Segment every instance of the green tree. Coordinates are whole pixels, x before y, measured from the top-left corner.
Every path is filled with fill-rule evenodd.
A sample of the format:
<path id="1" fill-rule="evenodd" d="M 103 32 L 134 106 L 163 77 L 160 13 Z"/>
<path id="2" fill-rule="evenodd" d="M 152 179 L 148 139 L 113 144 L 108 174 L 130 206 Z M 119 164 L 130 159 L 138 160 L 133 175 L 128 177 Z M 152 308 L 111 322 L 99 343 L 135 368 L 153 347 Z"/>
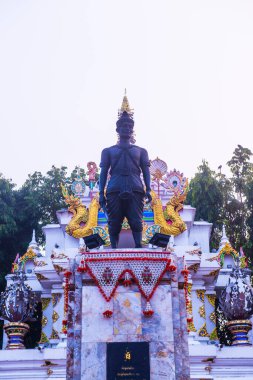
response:
<path id="1" fill-rule="evenodd" d="M 29 176 L 19 191 L 17 191 L 16 196 L 18 208 L 20 212 L 17 216 L 17 222 L 19 226 L 19 231 L 23 238 L 24 243 L 27 245 L 31 238 L 32 229 L 35 228 L 37 237 L 40 244 L 44 243 L 44 237 L 42 231 L 43 226 L 49 223 L 57 223 L 56 211 L 66 206 L 62 197 L 61 184 L 67 180 L 67 167 L 62 167 L 58 168 L 54 166 L 43 176 L 40 172 L 36 172 Z"/>
<path id="2" fill-rule="evenodd" d="M 218 241 L 217 236 L 217 229 L 221 229 L 221 219 L 220 221 L 223 200 L 222 191 L 219 181 L 215 172 L 211 170 L 207 162 L 203 160 L 201 165 L 198 167 L 198 171 L 190 182 L 188 195 L 186 201 L 194 207 L 196 207 L 196 220 L 204 220 L 213 223 L 212 233 L 211 240 L 211 245 L 217 248 Z"/>
<path id="3" fill-rule="evenodd" d="M 246 193 L 246 199 L 247 211 L 248 209 L 246 224 L 247 222 L 248 232 L 248 237 L 245 249 L 246 254 L 251 258 L 251 262 L 253 263 L 253 177 L 252 177 L 247 184 Z"/>
<path id="4" fill-rule="evenodd" d="M 250 234 L 249 227 L 247 223 L 250 222 L 250 203 L 251 201 L 250 184 L 253 174 L 253 165 L 250 161 L 252 153 L 249 149 L 238 145 L 234 151 L 231 159 L 227 164 L 232 172 L 231 182 L 233 190 L 233 196 L 227 207 L 227 224 L 230 230 L 229 235 L 231 242 L 237 250 L 242 246 L 246 249 L 248 245 L 249 236 Z"/>
<path id="5" fill-rule="evenodd" d="M 0 173 L 0 269 L 0 290 L 3 290 L 5 283 L 5 275 L 10 272 L 11 268 L 11 264 L 15 257 L 17 252 L 15 247 L 15 243 L 16 235 L 18 228 L 15 218 L 15 206 L 14 185 L 11 180 L 5 179 Z"/>

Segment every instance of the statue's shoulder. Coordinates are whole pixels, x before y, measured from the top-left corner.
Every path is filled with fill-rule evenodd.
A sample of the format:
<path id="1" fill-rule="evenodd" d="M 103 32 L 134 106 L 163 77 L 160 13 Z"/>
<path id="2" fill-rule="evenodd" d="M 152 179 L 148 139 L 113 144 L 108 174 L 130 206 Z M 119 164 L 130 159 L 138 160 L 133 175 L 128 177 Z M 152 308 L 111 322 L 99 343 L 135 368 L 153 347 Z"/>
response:
<path id="1" fill-rule="evenodd" d="M 141 151 L 142 153 L 147 154 L 147 150 L 144 148 L 140 147 L 136 145 L 133 145 L 131 146 Z"/>
<path id="2" fill-rule="evenodd" d="M 105 154 L 110 152 L 111 151 L 115 150 L 116 148 L 117 150 L 117 145 L 112 145 L 114 146 L 107 147 L 102 150 L 102 153 L 106 153 Z"/>

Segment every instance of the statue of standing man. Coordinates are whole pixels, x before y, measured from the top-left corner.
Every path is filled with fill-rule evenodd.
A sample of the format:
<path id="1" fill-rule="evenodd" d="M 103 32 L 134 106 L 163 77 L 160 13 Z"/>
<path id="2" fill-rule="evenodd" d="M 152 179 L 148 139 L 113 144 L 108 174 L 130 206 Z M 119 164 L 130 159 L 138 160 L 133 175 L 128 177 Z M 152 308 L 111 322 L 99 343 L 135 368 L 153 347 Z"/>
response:
<path id="1" fill-rule="evenodd" d="M 99 182 L 99 201 L 100 205 L 105 211 L 108 217 L 108 223 L 110 239 L 112 248 L 117 248 L 118 244 L 119 236 L 124 218 L 126 217 L 131 228 L 136 248 L 140 248 L 142 239 L 142 220 L 144 203 L 145 197 L 149 203 L 152 199 L 150 192 L 150 173 L 149 168 L 150 164 L 147 150 L 132 144 L 134 122 L 133 117 L 133 113 L 130 108 L 125 94 L 116 126 L 116 130 L 119 136 L 119 140 L 117 144 L 103 150 L 101 156 L 101 162 L 100 164 L 101 170 Z M 108 172 L 110 177 L 107 186 L 105 195 L 105 187 L 107 182 Z M 145 191 L 141 177 L 142 172 L 145 186 Z"/>

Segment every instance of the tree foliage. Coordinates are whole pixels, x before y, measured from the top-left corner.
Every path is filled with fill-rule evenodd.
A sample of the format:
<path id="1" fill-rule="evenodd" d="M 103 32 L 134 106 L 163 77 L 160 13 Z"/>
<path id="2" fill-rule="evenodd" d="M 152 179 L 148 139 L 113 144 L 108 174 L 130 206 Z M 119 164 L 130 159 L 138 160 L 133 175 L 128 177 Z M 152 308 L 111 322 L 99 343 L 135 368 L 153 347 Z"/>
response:
<path id="1" fill-rule="evenodd" d="M 220 172 L 215 172 L 210 169 L 207 162 L 203 161 L 194 177 L 190 182 L 189 191 L 186 202 L 196 207 L 196 220 L 202 219 L 209 222 L 213 223 L 211 239 L 211 246 L 218 249 L 221 227 L 223 223 L 226 227 L 226 231 L 230 241 L 234 248 L 238 250 L 243 247 L 248 256 L 252 257 L 253 239 L 253 165 L 251 161 L 252 153 L 249 149 L 238 145 L 234 151 L 232 157 L 227 164 L 231 172 L 231 178 Z"/>
<path id="2" fill-rule="evenodd" d="M 220 228 L 221 223 L 220 218 L 223 200 L 222 190 L 219 182 L 217 174 L 211 170 L 207 162 L 203 160 L 201 165 L 198 167 L 198 171 L 193 178 L 190 183 L 189 187 L 189 191 L 187 195 L 186 203 L 190 204 L 194 207 L 196 207 L 196 220 L 202 220 L 207 221 L 213 224 L 212 233 L 212 240 L 216 240 L 215 235 L 217 228 Z"/>

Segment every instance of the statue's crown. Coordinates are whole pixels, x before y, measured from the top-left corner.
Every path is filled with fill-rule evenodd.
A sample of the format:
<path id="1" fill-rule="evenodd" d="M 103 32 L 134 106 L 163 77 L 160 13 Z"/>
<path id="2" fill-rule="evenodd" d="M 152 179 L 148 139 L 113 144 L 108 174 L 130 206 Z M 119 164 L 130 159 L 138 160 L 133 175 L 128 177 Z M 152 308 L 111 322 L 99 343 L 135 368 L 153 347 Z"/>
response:
<path id="1" fill-rule="evenodd" d="M 130 105 L 126 94 L 126 90 L 125 88 L 125 93 L 123 99 L 121 107 L 118 111 L 118 119 L 121 119 L 124 112 L 124 116 L 128 116 L 125 114 L 127 113 L 129 118 L 132 119 L 133 119 L 134 114 L 134 110 L 130 108 Z"/>

